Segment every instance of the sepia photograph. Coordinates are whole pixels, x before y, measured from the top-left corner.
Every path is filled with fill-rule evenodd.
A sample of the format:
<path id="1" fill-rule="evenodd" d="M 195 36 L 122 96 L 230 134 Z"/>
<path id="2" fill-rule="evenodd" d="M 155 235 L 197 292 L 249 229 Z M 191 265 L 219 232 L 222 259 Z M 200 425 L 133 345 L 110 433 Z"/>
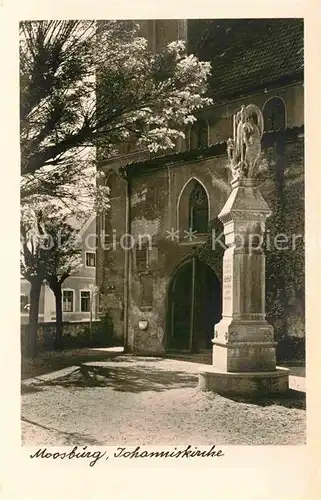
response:
<path id="1" fill-rule="evenodd" d="M 304 20 L 300 18 L 262 18 L 102 20 L 24 20 L 19 22 L 20 149 L 20 253 L 21 445 L 34 447 L 38 457 L 46 458 L 47 447 L 72 447 L 72 453 L 98 461 L 86 448 L 117 446 L 115 458 L 219 456 L 222 445 L 306 445 L 305 186 Z M 147 447 L 157 445 L 161 451 L 152 451 Z"/>

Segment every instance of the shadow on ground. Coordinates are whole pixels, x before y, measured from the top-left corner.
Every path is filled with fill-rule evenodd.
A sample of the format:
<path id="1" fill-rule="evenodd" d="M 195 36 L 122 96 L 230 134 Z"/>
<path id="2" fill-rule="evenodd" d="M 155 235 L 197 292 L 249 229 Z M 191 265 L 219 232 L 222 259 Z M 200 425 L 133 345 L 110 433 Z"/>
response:
<path id="1" fill-rule="evenodd" d="M 104 366 L 100 367 L 83 365 L 68 374 L 61 377 L 50 380 L 37 379 L 32 386 L 40 387 L 47 386 L 76 387 L 82 388 L 91 387 L 107 387 L 116 391 L 136 393 L 147 391 L 151 391 L 158 392 L 173 389 L 193 387 L 197 386 L 198 380 L 197 374 L 192 374 L 180 371 L 159 370 L 154 368 L 139 365 L 131 366 L 120 366 L 120 363 L 116 363 L 117 366 Z"/>
<path id="2" fill-rule="evenodd" d="M 121 355 L 117 352 L 108 352 L 98 349 L 96 353 L 92 352 L 66 352 L 62 351 L 61 353 L 56 352 L 45 355 L 41 358 L 37 358 L 34 360 L 22 358 L 21 367 L 21 379 L 23 380 L 63 369 L 75 365 L 80 366 L 83 362 L 108 361 Z"/>
<path id="3" fill-rule="evenodd" d="M 107 387 L 116 391 L 132 393 L 138 393 L 146 391 L 160 392 L 172 389 L 192 388 L 196 388 L 198 384 L 198 377 L 197 373 L 189 373 L 182 371 L 166 370 L 144 365 L 134 364 L 128 359 L 123 359 L 124 364 L 122 366 L 120 357 L 116 363 L 110 363 L 109 365 L 95 366 L 84 364 L 76 368 L 71 372 L 62 376 L 47 380 L 41 379 L 36 379 L 25 388 L 26 392 L 35 392 L 49 386 L 70 387 L 82 389 L 90 387 Z M 237 402 L 256 405 L 257 406 L 282 406 L 286 408 L 306 409 L 306 396 L 305 392 L 290 390 L 284 394 L 270 395 L 250 398 L 224 395 L 225 398 Z"/>
<path id="4" fill-rule="evenodd" d="M 42 424 L 30 420 L 23 416 L 21 416 L 21 420 L 24 422 L 49 431 L 57 433 L 62 439 L 62 446 L 88 445 L 100 445 L 101 443 L 95 439 L 88 435 L 74 432 L 75 433 L 69 433 L 60 430 L 53 427 L 46 426 Z"/>
<path id="5" fill-rule="evenodd" d="M 42 391 L 42 387 L 38 385 L 33 385 L 29 384 L 27 385 L 22 383 L 21 386 L 21 395 L 29 394 L 34 393 L 41 391 Z"/>
<path id="6" fill-rule="evenodd" d="M 282 394 L 264 396 L 247 398 L 235 396 L 236 397 L 229 397 L 227 398 L 236 402 L 251 404 L 264 407 L 267 406 L 282 406 L 286 408 L 293 409 L 297 409 L 306 410 L 306 394 L 305 392 L 289 389 L 286 393 Z"/>

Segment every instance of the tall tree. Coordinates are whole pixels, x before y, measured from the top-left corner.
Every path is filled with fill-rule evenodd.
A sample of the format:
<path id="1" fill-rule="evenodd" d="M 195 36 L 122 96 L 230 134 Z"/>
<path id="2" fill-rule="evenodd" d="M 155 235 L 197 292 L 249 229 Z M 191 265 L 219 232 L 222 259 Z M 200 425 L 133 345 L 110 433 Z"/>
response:
<path id="1" fill-rule="evenodd" d="M 30 298 L 29 321 L 27 344 L 27 354 L 31 357 L 35 357 L 37 353 L 37 333 L 39 306 L 41 287 L 44 280 L 44 264 L 40 257 L 40 250 L 42 245 L 45 244 L 46 234 L 43 223 L 41 212 L 36 214 L 29 210 L 23 209 L 21 215 L 20 227 L 21 229 L 21 250 L 20 267 L 21 275 L 30 282 Z"/>
<path id="2" fill-rule="evenodd" d="M 183 135 L 187 124 L 195 119 L 193 113 L 211 102 L 205 95 L 207 78 L 210 71 L 210 63 L 202 62 L 192 55 L 187 55 L 184 43 L 180 41 L 169 44 L 161 53 L 153 54 L 148 48 L 147 41 L 139 36 L 139 26 L 129 21 L 106 21 L 97 23 L 89 21 L 25 21 L 20 23 L 20 67 L 21 171 L 23 178 L 21 193 L 22 198 L 41 193 L 48 196 L 61 196 L 60 186 L 73 178 L 74 170 L 78 174 L 79 164 L 75 161 L 84 147 L 101 145 L 107 156 L 118 150 L 127 141 L 152 151 L 174 147 L 177 138 Z"/>
<path id="3" fill-rule="evenodd" d="M 212 102 L 205 97 L 207 77 L 210 71 L 209 63 L 201 62 L 192 55 L 187 55 L 184 43 L 180 41 L 171 43 L 160 53 L 154 54 L 148 48 L 147 41 L 139 36 L 139 26 L 132 21 L 23 21 L 20 25 L 20 133 L 21 155 L 22 245 L 22 263 L 23 275 L 32 281 L 32 302 L 30 310 L 30 346 L 35 344 L 40 289 L 44 273 L 36 241 L 46 233 L 39 233 L 44 211 L 39 206 L 60 202 L 67 206 L 70 202 L 77 205 L 78 211 L 83 211 L 82 202 L 87 203 L 93 196 L 95 205 L 104 204 L 107 199 L 102 183 L 88 182 L 88 178 L 96 171 L 95 154 L 88 153 L 88 149 L 96 151 L 97 146 L 106 158 L 120 151 L 126 142 L 153 152 L 174 147 L 177 138 L 182 137 L 187 124 L 195 120 L 194 112 Z M 36 352 L 33 346 L 29 351 Z"/>
<path id="4" fill-rule="evenodd" d="M 82 264 L 82 250 L 81 245 L 77 238 L 79 227 L 75 226 L 75 221 L 68 220 L 67 216 L 60 220 L 55 218 L 49 220 L 46 226 L 48 234 L 48 248 L 43 247 L 40 251 L 40 259 L 44 264 L 44 279 L 54 293 L 55 299 L 56 321 L 55 349 L 61 349 L 63 346 L 62 342 L 63 328 L 62 305 L 62 285 L 67 278 L 79 270 Z"/>
<path id="5" fill-rule="evenodd" d="M 31 283 L 28 338 L 28 355 L 33 358 L 37 352 L 37 337 L 39 302 L 42 283 L 46 281 L 52 289 L 56 297 L 57 329 L 57 344 L 61 335 L 61 302 L 57 295 L 61 292 L 61 286 L 66 278 L 75 271 L 79 264 L 79 247 L 77 243 L 76 236 L 79 229 L 93 213 L 105 212 L 109 207 L 108 187 L 102 186 L 96 187 L 96 176 L 93 170 L 86 169 L 74 186 L 62 186 L 65 190 L 64 200 L 46 199 L 33 197 L 29 203 L 24 202 L 21 206 L 21 257 L 20 261 L 21 275 Z"/>

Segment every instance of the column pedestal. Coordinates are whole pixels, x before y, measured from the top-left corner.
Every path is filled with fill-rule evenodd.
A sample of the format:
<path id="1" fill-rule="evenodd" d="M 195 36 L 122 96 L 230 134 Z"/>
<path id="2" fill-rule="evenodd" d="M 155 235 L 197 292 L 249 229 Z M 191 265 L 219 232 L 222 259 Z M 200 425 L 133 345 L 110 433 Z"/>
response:
<path id="1" fill-rule="evenodd" d="M 230 195 L 219 216 L 224 225 L 225 244 L 227 245 L 223 260 L 223 318 L 214 330 L 212 366 L 201 369 L 199 377 L 199 387 L 203 390 L 209 390 L 223 394 L 252 395 L 261 395 L 265 393 L 279 393 L 288 390 L 289 370 L 276 367 L 276 344 L 274 340 L 273 327 L 265 320 L 265 258 L 263 248 L 263 240 L 266 219 L 271 213 L 266 203 L 252 179 L 243 179 L 236 182 Z"/>

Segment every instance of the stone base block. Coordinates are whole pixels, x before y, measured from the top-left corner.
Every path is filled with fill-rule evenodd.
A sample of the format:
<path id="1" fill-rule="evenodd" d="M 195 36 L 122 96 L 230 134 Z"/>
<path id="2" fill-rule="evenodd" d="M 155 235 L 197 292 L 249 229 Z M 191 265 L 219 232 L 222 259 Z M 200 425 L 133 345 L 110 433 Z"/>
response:
<path id="1" fill-rule="evenodd" d="M 251 372 L 274 371 L 276 366 L 276 355 L 275 342 L 246 342 L 221 344 L 217 342 L 213 342 L 213 366 L 224 372 Z"/>
<path id="2" fill-rule="evenodd" d="M 275 371 L 263 372 L 225 372 L 213 367 L 200 368 L 199 379 L 199 388 L 204 391 L 212 391 L 221 395 L 260 396 L 270 394 L 277 394 L 286 392 L 289 388 L 289 369 L 277 367 Z"/>

